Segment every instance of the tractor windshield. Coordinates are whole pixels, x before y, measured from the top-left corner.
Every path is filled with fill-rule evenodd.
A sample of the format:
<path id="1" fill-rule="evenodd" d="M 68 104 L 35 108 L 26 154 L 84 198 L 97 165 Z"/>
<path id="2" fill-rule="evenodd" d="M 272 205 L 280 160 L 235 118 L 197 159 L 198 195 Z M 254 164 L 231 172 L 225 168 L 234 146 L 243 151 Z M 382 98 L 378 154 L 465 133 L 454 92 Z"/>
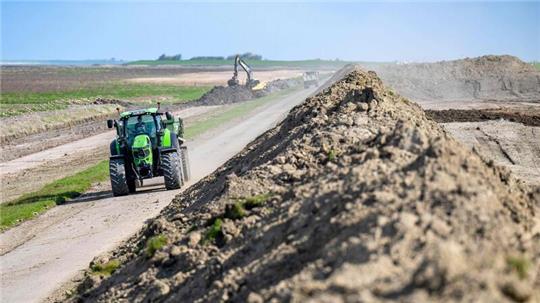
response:
<path id="1" fill-rule="evenodd" d="M 156 134 L 157 130 L 156 128 L 156 124 L 152 115 L 141 115 L 139 116 L 132 116 L 128 118 L 125 124 L 126 126 L 126 135 L 131 139 L 140 134 L 147 134 L 153 142 L 156 138 Z"/>

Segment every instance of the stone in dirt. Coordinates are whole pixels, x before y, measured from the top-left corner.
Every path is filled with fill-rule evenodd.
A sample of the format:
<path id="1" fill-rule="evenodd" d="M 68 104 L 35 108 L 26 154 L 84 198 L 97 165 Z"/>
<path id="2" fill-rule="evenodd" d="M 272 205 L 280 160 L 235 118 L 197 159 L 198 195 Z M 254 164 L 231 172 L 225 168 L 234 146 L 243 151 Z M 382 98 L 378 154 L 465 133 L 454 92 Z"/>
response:
<path id="1" fill-rule="evenodd" d="M 81 287 L 77 300 L 127 302 L 155 301 L 172 302 L 214 302 L 219 301 L 250 302 L 283 301 L 306 302 L 385 302 L 470 301 L 493 302 L 539 300 L 540 225 L 539 220 L 540 192 L 531 190 L 502 169 L 488 165 L 476 154 L 461 145 L 426 115 L 419 106 L 386 89 L 375 73 L 353 69 L 340 80 L 293 109 L 281 124 L 262 135 L 219 169 L 178 196 L 155 220 L 113 254 L 124 264 L 117 272 L 94 287 Z M 152 258 L 144 250 L 146 240 L 158 234 L 165 236 L 169 241 Z"/>

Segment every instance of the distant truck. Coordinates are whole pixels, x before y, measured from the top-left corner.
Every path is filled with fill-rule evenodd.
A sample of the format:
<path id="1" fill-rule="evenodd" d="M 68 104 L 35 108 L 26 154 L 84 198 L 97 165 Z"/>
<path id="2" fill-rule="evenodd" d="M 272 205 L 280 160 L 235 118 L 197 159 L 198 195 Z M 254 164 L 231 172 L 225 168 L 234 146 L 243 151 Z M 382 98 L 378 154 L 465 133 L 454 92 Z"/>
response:
<path id="1" fill-rule="evenodd" d="M 319 85 L 319 72 L 313 71 L 307 71 L 309 72 L 304 72 L 303 75 L 304 88 L 306 88 L 306 89 L 312 86 L 318 87 Z"/>

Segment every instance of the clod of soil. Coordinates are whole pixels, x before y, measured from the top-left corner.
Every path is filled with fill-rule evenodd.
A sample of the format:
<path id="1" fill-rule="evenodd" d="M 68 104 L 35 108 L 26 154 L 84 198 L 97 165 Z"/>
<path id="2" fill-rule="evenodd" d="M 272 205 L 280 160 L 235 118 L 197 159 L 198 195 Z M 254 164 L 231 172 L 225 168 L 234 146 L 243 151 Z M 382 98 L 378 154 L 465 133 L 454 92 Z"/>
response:
<path id="1" fill-rule="evenodd" d="M 462 110 L 450 109 L 448 110 L 426 110 L 427 116 L 440 123 L 459 122 L 478 122 L 503 119 L 508 121 L 521 123 L 530 126 L 540 126 L 540 110 L 536 110 L 536 112 L 522 112 L 518 110 L 506 109 L 474 109 Z"/>
<path id="2" fill-rule="evenodd" d="M 219 169 L 180 195 L 137 235 L 109 257 L 123 264 L 111 277 L 98 280 L 90 276 L 80 288 L 80 299 L 121 302 L 159 301 L 174 302 L 209 302 L 224 301 L 243 302 L 288 301 L 300 302 L 465 301 L 499 302 L 504 301 L 533 301 L 539 299 L 540 224 L 539 220 L 540 192 L 533 192 L 502 169 L 488 165 L 476 154 L 453 139 L 436 123 L 428 118 L 419 106 L 386 89 L 375 73 L 353 70 L 327 89 L 294 108 L 281 124 L 261 136 Z M 150 257 L 145 253 L 146 241 L 156 236 L 167 237 L 167 244 Z"/>

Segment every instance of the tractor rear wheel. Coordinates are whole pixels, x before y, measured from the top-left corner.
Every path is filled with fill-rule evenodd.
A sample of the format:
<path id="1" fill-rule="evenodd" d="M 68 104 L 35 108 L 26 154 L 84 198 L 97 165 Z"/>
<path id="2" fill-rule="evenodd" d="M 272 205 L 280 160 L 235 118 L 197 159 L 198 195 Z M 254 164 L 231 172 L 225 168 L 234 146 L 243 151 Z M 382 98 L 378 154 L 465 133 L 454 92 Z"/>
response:
<path id="1" fill-rule="evenodd" d="M 111 184 L 113 195 L 116 196 L 126 195 L 129 193 L 129 189 L 126 177 L 124 161 L 123 159 L 111 159 L 109 164 L 109 168 Z"/>
<path id="2" fill-rule="evenodd" d="M 178 152 L 169 152 L 171 153 L 161 154 L 161 162 L 163 174 L 165 182 L 165 186 L 167 190 L 175 189 L 179 189 L 183 185 L 182 166 L 180 156 Z"/>
<path id="3" fill-rule="evenodd" d="M 190 180 L 191 176 L 189 161 L 187 146 L 181 146 L 180 151 L 181 160 L 182 164 L 182 168 L 183 178 L 184 182 L 188 182 Z"/>

